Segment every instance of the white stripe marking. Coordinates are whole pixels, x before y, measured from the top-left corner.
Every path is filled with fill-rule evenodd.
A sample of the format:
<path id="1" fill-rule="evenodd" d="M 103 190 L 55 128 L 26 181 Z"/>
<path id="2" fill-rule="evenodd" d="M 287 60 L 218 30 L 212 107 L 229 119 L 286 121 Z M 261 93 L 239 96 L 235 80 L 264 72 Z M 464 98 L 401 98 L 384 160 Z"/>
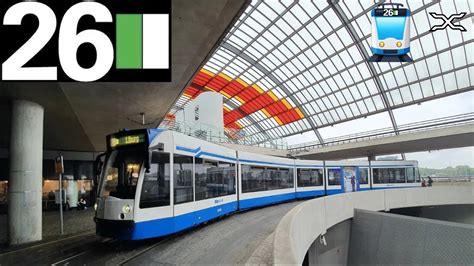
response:
<path id="1" fill-rule="evenodd" d="M 169 69 L 169 43 L 170 39 L 169 28 L 169 14 L 143 14 L 143 69 Z"/>

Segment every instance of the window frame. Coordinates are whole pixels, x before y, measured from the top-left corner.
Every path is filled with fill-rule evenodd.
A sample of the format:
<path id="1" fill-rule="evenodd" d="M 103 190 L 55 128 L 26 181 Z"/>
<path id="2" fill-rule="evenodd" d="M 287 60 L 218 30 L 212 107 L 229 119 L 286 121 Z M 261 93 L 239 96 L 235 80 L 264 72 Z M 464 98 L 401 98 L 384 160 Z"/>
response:
<path id="1" fill-rule="evenodd" d="M 325 183 L 325 174 L 324 167 L 297 167 L 296 170 L 296 184 L 297 188 L 318 187 L 324 187 Z M 300 176 L 299 174 L 300 170 L 306 170 L 317 171 L 321 173 L 322 175 L 321 179 L 321 183 L 322 184 L 318 185 L 300 186 L 300 179 L 299 181 Z"/>
<path id="2" fill-rule="evenodd" d="M 332 167 L 326 167 L 326 179 L 327 187 L 335 187 L 342 186 L 341 178 L 343 177 L 343 171 L 342 167 L 336 166 Z M 330 184 L 329 175 L 329 171 L 331 170 L 337 170 L 339 173 L 339 180 L 337 184 Z"/>
<path id="3" fill-rule="evenodd" d="M 372 179 L 373 185 L 388 184 L 407 184 L 407 170 L 405 169 L 411 168 L 415 168 L 417 167 L 398 166 L 394 165 L 393 167 L 372 167 Z M 379 169 L 387 170 L 388 172 L 388 177 L 383 179 L 388 179 L 388 182 L 376 182 L 375 175 L 376 177 L 375 170 L 381 170 Z M 394 182 L 394 180 L 397 180 L 395 175 L 392 175 L 391 169 L 393 171 L 397 169 L 403 169 L 404 179 L 405 182 Z"/>
<path id="4" fill-rule="evenodd" d="M 237 191 L 237 167 L 238 167 L 237 163 L 225 160 L 220 160 L 210 159 L 202 157 L 195 157 L 194 162 L 194 202 L 210 199 L 227 196 L 236 195 Z M 227 189 L 226 195 L 220 192 L 219 185 L 217 191 L 217 195 L 211 196 L 207 196 L 207 181 L 209 178 L 209 174 L 206 167 L 206 180 L 205 178 L 206 189 L 204 192 L 206 196 L 201 198 L 200 195 L 198 198 L 198 187 L 201 188 L 202 186 L 198 186 L 196 182 L 201 182 L 201 178 L 197 178 L 198 171 L 196 169 L 198 159 L 203 161 L 203 163 L 207 161 L 209 162 L 216 163 L 215 167 L 221 169 L 220 164 L 228 164 L 233 165 L 233 171 L 228 172 L 230 176 L 234 178 L 233 187 L 229 194 L 230 183 L 225 183 L 223 182 L 226 176 L 224 175 L 225 171 L 224 170 L 216 172 L 216 175 L 222 174 L 221 179 L 221 183 L 214 182 L 214 184 L 221 185 L 227 185 L 223 187 Z M 204 174 L 203 172 L 198 174 Z M 230 181 L 233 178 L 229 178 Z M 219 178 L 217 175 L 217 180 Z"/>
<path id="5" fill-rule="evenodd" d="M 195 158 L 196 157 L 188 155 L 179 153 L 174 152 L 176 153 L 173 153 L 173 166 L 172 170 L 173 174 L 173 205 L 178 205 L 188 203 L 195 202 L 195 185 L 194 181 L 195 179 L 194 175 L 195 171 Z M 176 159 L 175 161 L 176 156 L 180 156 L 187 157 L 191 158 L 191 184 L 192 194 L 191 192 L 192 199 L 190 200 L 188 199 L 187 201 L 177 202 L 176 194 L 176 187 L 177 177 L 175 171 Z"/>
<path id="6" fill-rule="evenodd" d="M 141 182 L 140 191 L 140 195 L 139 199 L 137 196 L 138 204 L 138 208 L 141 209 L 147 209 L 165 207 L 171 207 L 173 202 L 172 201 L 173 199 L 171 195 L 172 191 L 171 189 L 172 185 L 171 178 L 172 180 L 172 162 L 173 156 L 172 158 L 172 153 L 168 152 L 161 151 L 155 150 L 150 150 L 152 155 L 153 151 L 157 151 L 161 154 L 167 154 L 168 156 L 168 163 L 169 167 L 168 180 L 169 183 L 168 188 L 169 189 L 168 194 L 168 204 L 162 205 L 164 204 L 160 204 L 156 205 L 156 201 L 154 204 L 142 204 L 143 192 L 143 191 L 145 187 L 146 170 L 143 170 L 142 180 L 138 182 Z M 164 169 L 164 173 L 165 189 L 166 187 L 166 169 Z M 151 157 L 151 159 L 150 168 L 152 168 L 153 162 Z M 158 180 L 158 175 L 157 177 L 157 182 Z M 165 162 L 165 166 L 166 168 L 166 164 Z M 159 169 L 157 172 L 158 173 Z"/>
<path id="7" fill-rule="evenodd" d="M 358 173 L 357 173 L 359 178 L 358 179 L 359 185 L 370 185 L 370 167 L 362 166 L 357 167 L 358 169 Z M 367 183 L 362 183 L 361 180 L 362 174 L 361 176 L 362 171 L 360 170 L 367 170 Z"/>
<path id="8" fill-rule="evenodd" d="M 288 189 L 295 189 L 295 167 L 274 165 L 274 166 L 265 165 L 247 164 L 240 164 L 241 173 L 241 186 L 240 184 L 242 194 L 249 193 L 272 191 Z M 250 172 L 244 172 L 243 168 L 247 166 L 250 167 L 250 170 L 254 168 L 255 169 L 263 169 L 263 173 L 261 182 L 263 182 L 263 189 L 257 186 L 258 190 L 248 190 L 248 187 L 246 187 L 244 192 L 244 181 L 248 182 L 245 176 L 245 174 Z M 288 170 L 288 182 L 281 182 L 284 180 L 281 176 L 282 171 L 280 169 L 284 170 Z M 277 184 L 277 186 L 270 189 L 268 189 L 267 182 L 268 179 L 270 179 L 272 185 Z M 276 170 L 276 178 L 277 179 L 273 180 L 271 174 L 271 173 Z M 282 185 L 284 183 L 288 185 L 284 187 Z"/>

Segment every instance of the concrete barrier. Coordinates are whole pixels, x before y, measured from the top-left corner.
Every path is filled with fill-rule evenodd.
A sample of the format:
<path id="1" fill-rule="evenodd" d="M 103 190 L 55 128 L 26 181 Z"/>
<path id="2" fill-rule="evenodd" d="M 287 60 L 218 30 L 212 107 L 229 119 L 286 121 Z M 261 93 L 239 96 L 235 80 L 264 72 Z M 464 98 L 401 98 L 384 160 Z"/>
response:
<path id="1" fill-rule="evenodd" d="M 360 209 L 376 211 L 386 211 L 397 208 L 442 205 L 469 204 L 474 204 L 474 193 L 472 185 L 466 187 L 440 187 L 376 190 L 336 195 L 319 198 L 307 201 L 297 206 L 285 215 L 276 228 L 273 246 L 273 264 L 302 264 L 306 253 L 310 246 L 320 235 L 324 235 L 329 228 L 354 216 L 354 209 Z"/>

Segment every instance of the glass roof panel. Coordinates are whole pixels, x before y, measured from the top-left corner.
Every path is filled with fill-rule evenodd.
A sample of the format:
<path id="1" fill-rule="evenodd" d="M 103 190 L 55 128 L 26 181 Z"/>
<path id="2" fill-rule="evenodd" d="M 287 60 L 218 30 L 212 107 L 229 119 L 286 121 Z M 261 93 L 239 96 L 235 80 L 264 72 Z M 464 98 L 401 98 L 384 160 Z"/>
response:
<path id="1" fill-rule="evenodd" d="M 284 137 L 305 131 L 312 132 L 320 128 L 385 111 L 385 117 L 399 107 L 418 103 L 473 89 L 474 75 L 474 38 L 472 14 L 473 4 L 467 0 L 451 1 L 402 1 L 405 5 L 409 4 L 412 13 L 411 22 L 411 51 L 409 55 L 414 59 L 414 63 L 368 63 L 367 58 L 372 55 L 370 48 L 371 36 L 370 12 L 374 6 L 374 1 L 340 1 L 336 2 L 303 0 L 299 1 L 253 0 L 223 40 L 200 72 L 205 71 L 212 76 L 224 75 L 230 82 L 237 81 L 246 83 L 242 90 L 247 90 L 253 86 L 258 86 L 258 95 L 265 95 L 274 101 L 288 100 L 283 104 L 287 110 L 299 108 L 296 115 L 283 114 L 267 115 L 268 110 L 255 109 L 239 120 L 249 135 L 262 140 L 268 139 L 268 135 L 277 138 Z M 437 23 L 428 12 L 441 12 L 445 14 L 464 12 L 469 14 L 458 23 L 467 28 L 466 32 L 447 30 L 431 32 L 430 27 Z M 234 93 L 225 95 L 224 101 L 230 110 L 249 107 L 250 103 Z M 172 110 L 179 110 L 192 99 L 183 94 Z M 217 90 L 207 85 L 197 86 L 192 81 L 191 86 L 200 90 Z M 266 104 L 260 103 L 265 109 Z"/>
<path id="2" fill-rule="evenodd" d="M 463 105 L 458 103 L 465 101 L 464 99 L 474 99 L 474 91 L 463 93 L 427 102 L 423 103 L 419 105 L 412 105 L 408 107 L 394 110 L 394 114 L 397 119 L 397 121 L 400 125 L 412 123 L 451 116 L 460 115 L 458 114 L 474 113 L 474 105 L 465 104 Z"/>
<path id="3" fill-rule="evenodd" d="M 389 128 L 392 126 L 389 118 L 387 113 L 383 113 L 370 116 L 366 118 L 362 118 L 341 123 L 337 125 L 322 128 L 319 130 L 324 139 L 328 139 L 347 135 L 356 134 L 362 131 L 367 131 L 379 129 L 384 128 Z"/>

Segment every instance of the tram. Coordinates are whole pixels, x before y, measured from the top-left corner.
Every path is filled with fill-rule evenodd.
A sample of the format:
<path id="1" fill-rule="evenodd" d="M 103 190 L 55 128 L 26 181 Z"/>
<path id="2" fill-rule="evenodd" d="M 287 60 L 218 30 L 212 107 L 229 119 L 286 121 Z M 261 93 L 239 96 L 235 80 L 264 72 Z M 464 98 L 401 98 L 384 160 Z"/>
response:
<path id="1" fill-rule="evenodd" d="M 198 225 L 210 220 L 241 210 L 302 198 L 306 198 L 366 190 L 407 187 L 420 187 L 420 180 L 416 161 L 374 161 L 370 163 L 365 161 L 323 161 L 301 160 L 269 156 L 235 150 L 169 130 L 155 129 L 125 130 L 107 136 L 107 150 L 100 176 L 95 218 L 97 235 L 127 240 L 136 240 L 157 237 L 172 234 Z"/>

